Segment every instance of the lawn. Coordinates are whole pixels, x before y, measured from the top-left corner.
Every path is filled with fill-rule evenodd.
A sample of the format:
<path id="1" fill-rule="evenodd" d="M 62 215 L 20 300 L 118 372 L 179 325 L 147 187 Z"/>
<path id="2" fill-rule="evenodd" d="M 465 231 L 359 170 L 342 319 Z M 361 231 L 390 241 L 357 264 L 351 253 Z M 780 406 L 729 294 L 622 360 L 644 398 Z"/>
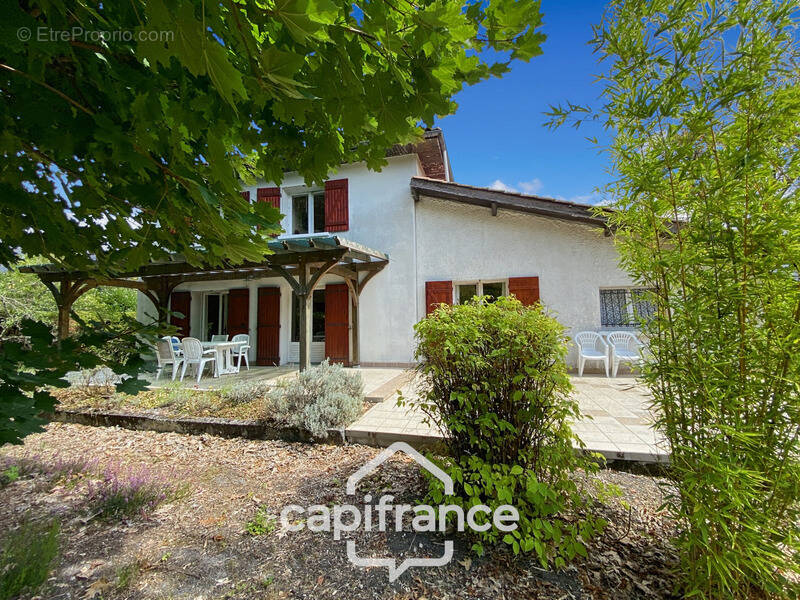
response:
<path id="1" fill-rule="evenodd" d="M 676 558 L 669 541 L 675 526 L 658 509 L 661 499 L 657 477 L 604 469 L 598 477 L 619 486 L 630 509 L 616 502 L 598 509 L 612 523 L 605 534 L 589 543 L 589 559 L 579 559 L 562 572 L 543 571 L 528 559 L 514 557 L 504 549 L 492 548 L 482 559 L 468 553 L 469 540 L 457 536 L 455 557 L 446 567 L 414 568 L 389 584 L 386 568 L 356 568 L 347 561 L 345 539 L 355 539 L 359 554 L 377 556 L 438 555 L 443 540 L 434 535 L 403 533 L 384 535 L 356 532 L 334 541 L 331 534 L 281 531 L 276 518 L 284 505 L 344 502 L 346 478 L 380 451 L 371 447 L 315 445 L 156 433 L 52 423 L 44 433 L 28 436 L 23 446 L 0 448 L 6 471 L 14 465 L 26 465 L 0 487 L 0 531 L 7 532 L 19 526 L 23 517 L 37 521 L 60 520 L 60 548 L 51 576 L 36 595 L 45 598 L 220 598 L 476 598 L 668 598 L 673 583 L 667 571 Z M 360 485 L 360 492 L 395 494 L 396 502 L 417 500 L 425 484 L 415 464 L 406 458 L 396 456 Z M 109 471 L 157 494 L 131 511 L 109 512 L 107 501 L 90 492 Z"/>

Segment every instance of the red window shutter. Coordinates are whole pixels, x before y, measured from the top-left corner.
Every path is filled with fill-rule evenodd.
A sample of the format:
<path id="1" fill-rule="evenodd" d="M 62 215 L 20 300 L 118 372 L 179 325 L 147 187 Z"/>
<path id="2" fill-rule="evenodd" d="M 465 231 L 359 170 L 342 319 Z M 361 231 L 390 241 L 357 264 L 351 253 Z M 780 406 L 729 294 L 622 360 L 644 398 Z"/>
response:
<path id="1" fill-rule="evenodd" d="M 329 232 L 340 231 L 345 231 L 349 229 L 349 215 L 348 182 L 347 178 L 346 179 L 330 180 L 325 182 L 325 230 Z"/>
<path id="2" fill-rule="evenodd" d="M 539 302 L 539 277 L 511 277 L 508 282 L 508 293 L 512 294 L 526 306 L 534 305 Z"/>
<path id="3" fill-rule="evenodd" d="M 171 314 L 169 319 L 171 324 L 178 327 L 178 337 L 188 337 L 190 334 L 190 318 L 191 296 L 190 292 L 183 291 L 173 292 L 170 296 L 170 308 Z M 183 316 L 177 316 L 179 312 Z"/>
<path id="4" fill-rule="evenodd" d="M 453 290 L 452 281 L 428 281 L 426 284 L 426 314 L 429 315 L 436 309 L 439 304 L 452 304 Z"/>
<path id="5" fill-rule="evenodd" d="M 250 202 L 250 192 L 248 191 L 242 191 L 241 194 L 242 197 L 245 201 Z"/>
<path id="6" fill-rule="evenodd" d="M 279 287 L 265 287 L 259 288 L 258 295 L 257 333 L 256 338 L 257 357 L 256 364 L 261 365 L 280 365 L 280 302 L 281 296 Z"/>
<path id="7" fill-rule="evenodd" d="M 350 335 L 349 324 L 349 312 L 350 300 L 347 284 L 327 284 L 325 288 L 325 356 L 333 362 L 349 365 L 349 339 Z"/>
<path id="8" fill-rule="evenodd" d="M 234 335 L 241 334 L 249 334 L 249 288 L 238 288 L 229 290 L 227 325 L 227 332 L 231 339 Z"/>
<path id="9" fill-rule="evenodd" d="M 280 203 L 281 193 L 279 187 L 266 187 L 257 189 L 257 202 L 268 202 L 273 208 L 280 209 Z"/>

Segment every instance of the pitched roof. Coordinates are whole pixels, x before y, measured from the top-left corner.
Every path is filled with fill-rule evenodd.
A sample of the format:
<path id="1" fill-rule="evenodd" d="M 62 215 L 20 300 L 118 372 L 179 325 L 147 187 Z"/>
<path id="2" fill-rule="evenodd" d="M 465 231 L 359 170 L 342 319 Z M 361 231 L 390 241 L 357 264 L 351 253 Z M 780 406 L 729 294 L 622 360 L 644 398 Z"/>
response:
<path id="1" fill-rule="evenodd" d="M 412 177 L 410 187 L 416 201 L 422 196 L 442 199 L 490 208 L 494 215 L 499 208 L 565 220 L 581 222 L 606 228 L 607 220 L 603 214 L 598 215 L 594 206 L 538 196 L 528 195 L 450 182 L 427 177 Z M 603 208 L 603 212 L 610 213 L 611 209 Z"/>

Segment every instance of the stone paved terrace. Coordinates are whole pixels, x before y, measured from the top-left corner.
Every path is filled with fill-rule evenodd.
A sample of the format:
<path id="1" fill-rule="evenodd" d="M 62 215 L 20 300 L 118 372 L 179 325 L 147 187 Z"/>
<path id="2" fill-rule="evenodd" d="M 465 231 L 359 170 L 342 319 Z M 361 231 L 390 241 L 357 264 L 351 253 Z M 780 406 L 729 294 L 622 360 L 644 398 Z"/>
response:
<path id="1" fill-rule="evenodd" d="M 598 452 L 610 460 L 623 460 L 641 462 L 668 462 L 669 454 L 666 443 L 661 436 L 650 427 L 651 416 L 647 408 L 648 392 L 631 377 L 606 378 L 602 376 L 572 377 L 573 384 L 582 412 L 588 417 L 576 423 L 574 429 L 586 446 L 587 450 Z M 418 446 L 434 443 L 440 436 L 438 432 L 423 422 L 424 415 L 417 411 L 396 406 L 396 394 L 392 394 L 372 408 L 346 430 L 349 440 L 385 446 L 399 440 Z M 401 388 L 405 397 L 413 394 L 413 384 L 408 381 Z"/>
<path id="2" fill-rule="evenodd" d="M 237 373 L 214 377 L 209 374 L 205 375 L 198 384 L 194 378 L 187 375 L 183 382 L 178 380 L 172 381 L 169 376 L 163 375 L 156 381 L 154 372 L 143 374 L 153 389 L 168 386 L 182 387 L 199 391 L 224 389 L 233 385 L 253 381 L 269 381 L 275 383 L 283 379 L 297 377 L 298 367 L 289 365 L 276 367 L 253 366 L 248 369 L 244 367 Z M 380 402 L 408 383 L 410 375 L 404 370 L 397 368 L 361 368 L 351 369 L 347 371 L 358 371 L 362 377 L 366 399 L 370 402 Z"/>
<path id="3" fill-rule="evenodd" d="M 666 443 L 650 426 L 651 418 L 647 408 L 648 392 L 631 376 L 608 378 L 601 375 L 588 375 L 583 377 L 572 376 L 572 382 L 582 411 L 587 417 L 574 424 L 574 429 L 588 450 L 601 453 L 609 460 L 623 460 L 641 462 L 667 462 L 669 455 Z M 396 406 L 397 391 L 401 389 L 405 396 L 413 396 L 414 390 L 411 373 L 398 368 L 355 368 L 362 376 L 366 399 L 374 405 L 345 431 L 349 441 L 385 446 L 399 440 L 418 446 L 429 445 L 441 439 L 439 433 L 423 422 L 424 414 Z M 276 382 L 280 379 L 297 376 L 297 367 L 254 367 L 236 374 L 214 378 L 210 376 L 203 377 L 198 387 L 193 378 L 188 378 L 182 383 L 171 382 L 168 376 L 152 382 L 153 387 L 177 385 L 195 389 L 218 389 L 240 382 L 266 379 Z"/>

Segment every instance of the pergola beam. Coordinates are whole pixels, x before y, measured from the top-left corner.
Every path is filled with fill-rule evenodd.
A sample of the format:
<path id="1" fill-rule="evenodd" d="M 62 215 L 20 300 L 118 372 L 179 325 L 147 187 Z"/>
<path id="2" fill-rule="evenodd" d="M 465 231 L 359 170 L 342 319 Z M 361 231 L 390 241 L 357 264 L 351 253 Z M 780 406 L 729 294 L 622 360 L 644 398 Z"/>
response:
<path id="1" fill-rule="evenodd" d="M 301 301 L 300 320 L 300 371 L 305 370 L 310 364 L 310 352 L 312 333 L 312 304 L 313 292 L 325 274 L 331 273 L 343 278 L 347 284 L 352 305 L 352 343 L 354 363 L 359 363 L 358 316 L 358 298 L 365 284 L 388 264 L 388 255 L 332 234 L 317 234 L 269 241 L 269 248 L 273 253 L 265 257 L 263 262 L 247 262 L 236 265 L 225 263 L 219 266 L 191 265 L 180 255 L 173 255 L 169 261 L 147 264 L 135 270 L 109 274 L 98 272 L 64 271 L 54 265 L 22 266 L 19 271 L 37 275 L 54 295 L 59 311 L 59 339 L 69 335 L 69 317 L 72 305 L 77 298 L 94 287 L 107 286 L 135 289 L 144 294 L 157 310 L 159 323 L 165 324 L 168 320 L 170 296 L 177 286 L 186 282 L 236 280 L 258 278 L 283 277 Z"/>

